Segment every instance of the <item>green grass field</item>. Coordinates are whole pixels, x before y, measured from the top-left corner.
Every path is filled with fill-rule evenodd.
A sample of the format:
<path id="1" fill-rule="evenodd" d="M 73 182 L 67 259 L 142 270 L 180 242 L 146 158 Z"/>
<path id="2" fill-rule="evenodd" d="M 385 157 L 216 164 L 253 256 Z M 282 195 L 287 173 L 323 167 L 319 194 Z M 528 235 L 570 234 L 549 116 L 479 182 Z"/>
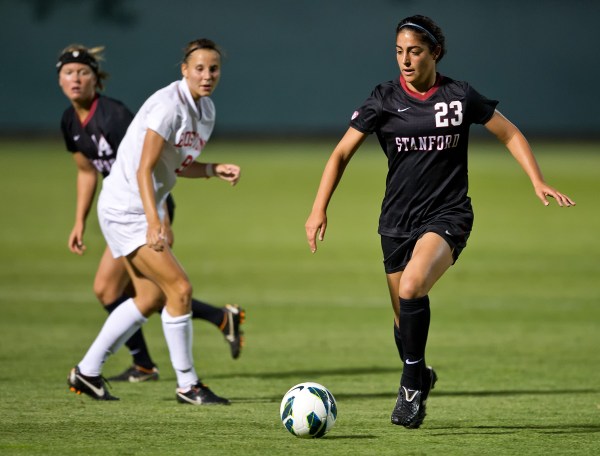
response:
<path id="1" fill-rule="evenodd" d="M 475 229 L 463 256 L 431 292 L 432 316 L 427 358 L 441 377 L 428 403 L 428 417 L 420 430 L 409 430 L 389 424 L 401 370 L 392 337 L 392 314 L 382 267 L 376 226 L 385 173 L 385 158 L 371 139 L 354 158 L 330 207 L 328 236 L 315 256 L 309 253 L 303 230 L 325 161 L 336 141 L 226 142 L 217 140 L 206 148 L 205 160 L 238 162 L 243 168 L 243 180 L 234 189 L 221 182 L 181 180 L 176 188 L 175 250 L 194 283 L 195 296 L 219 305 L 234 301 L 247 309 L 246 346 L 241 358 L 234 362 L 220 333 L 206 322 L 195 322 L 194 352 L 200 374 L 214 391 L 233 400 L 230 407 L 211 408 L 181 406 L 174 399 L 175 380 L 157 315 L 144 328 L 152 353 L 161 368 L 161 381 L 150 384 L 113 384 L 112 391 L 122 401 L 102 404 L 70 393 L 65 383 L 68 370 L 80 360 L 106 317 L 92 294 L 92 281 L 103 243 L 94 212 L 90 218 L 87 233 L 88 250 L 84 258 L 70 254 L 66 245 L 74 214 L 75 166 L 59 141 L 0 142 L 0 190 L 5 202 L 0 232 L 0 455 L 214 455 L 286 454 L 379 455 L 529 455 L 600 454 L 600 213 L 597 199 L 600 192 L 600 145 L 533 142 L 548 181 L 577 200 L 577 208 L 543 207 L 535 197 L 527 179 L 514 160 L 497 144 L 473 143 L 471 150 L 471 193 L 476 213 Z M 278 416 L 280 399 L 290 386 L 303 381 L 322 382 L 337 398 L 339 413 L 335 427 L 323 440 L 294 439 L 282 426 Z M 116 374 L 131 362 L 123 349 L 105 365 L 105 376 Z"/>

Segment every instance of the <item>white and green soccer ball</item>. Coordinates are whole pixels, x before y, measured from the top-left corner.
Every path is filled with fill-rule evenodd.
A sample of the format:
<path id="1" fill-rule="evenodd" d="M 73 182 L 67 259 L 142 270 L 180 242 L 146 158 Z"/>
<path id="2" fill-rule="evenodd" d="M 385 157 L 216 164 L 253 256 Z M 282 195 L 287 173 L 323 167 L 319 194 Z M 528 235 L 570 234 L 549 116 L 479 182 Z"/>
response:
<path id="1" fill-rule="evenodd" d="M 337 417 L 337 407 L 335 399 L 329 390 L 320 384 L 312 382 L 305 382 L 294 386 L 283 397 L 280 408 L 280 414 L 283 425 L 290 433 L 298 437 L 307 438 L 319 438 L 325 435 L 334 425 Z"/>

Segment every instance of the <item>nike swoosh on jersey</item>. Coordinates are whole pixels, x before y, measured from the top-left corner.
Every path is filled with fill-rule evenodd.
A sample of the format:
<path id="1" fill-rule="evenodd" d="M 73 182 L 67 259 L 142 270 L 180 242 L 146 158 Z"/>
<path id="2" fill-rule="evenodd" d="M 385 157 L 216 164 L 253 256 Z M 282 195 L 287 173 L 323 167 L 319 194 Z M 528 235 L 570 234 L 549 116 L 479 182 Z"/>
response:
<path id="1" fill-rule="evenodd" d="M 412 107 L 405 107 L 407 108 L 397 109 L 398 112 L 403 112 L 408 110 Z"/>
<path id="2" fill-rule="evenodd" d="M 73 135 L 73 140 L 75 141 L 79 141 L 78 140 L 80 137 L 80 135 L 75 135 L 74 137 Z"/>

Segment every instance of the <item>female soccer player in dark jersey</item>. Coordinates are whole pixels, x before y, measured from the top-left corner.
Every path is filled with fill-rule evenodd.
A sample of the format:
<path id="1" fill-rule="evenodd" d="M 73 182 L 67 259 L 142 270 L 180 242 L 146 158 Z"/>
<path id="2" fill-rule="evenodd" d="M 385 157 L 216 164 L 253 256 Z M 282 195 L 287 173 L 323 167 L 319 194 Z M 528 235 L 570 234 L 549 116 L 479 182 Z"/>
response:
<path id="1" fill-rule="evenodd" d="M 64 111 L 61 127 L 67 150 L 72 153 L 77 169 L 77 195 L 75 223 L 69 237 L 68 247 L 72 252 L 81 255 L 85 252 L 84 235 L 86 221 L 96 190 L 98 174 L 107 177 L 115 160 L 118 147 L 134 116 L 125 105 L 119 101 L 100 94 L 107 75 L 100 67 L 102 47 L 88 49 L 80 45 L 70 45 L 61 52 L 57 65 L 59 85 L 72 105 Z M 122 262 L 114 259 L 107 246 L 100 261 L 94 282 L 94 292 L 107 311 L 111 312 L 132 294 L 130 279 Z M 243 339 L 240 328 L 245 312 L 237 306 L 229 304 L 221 308 L 193 299 L 192 304 L 193 317 L 207 320 L 220 328 L 229 344 L 234 359 L 239 356 Z M 133 365 L 110 380 L 137 382 L 158 379 L 158 370 L 151 358 L 141 329 L 126 342 L 133 358 Z M 170 194 L 167 203 L 169 218 L 172 223 L 175 205 Z M 172 245 L 173 233 L 168 232 L 169 240 Z"/>
<path id="2" fill-rule="evenodd" d="M 437 379 L 436 372 L 425 363 L 425 350 L 430 320 L 429 291 L 458 257 L 467 242 L 473 223 L 473 212 L 468 194 L 467 157 L 470 124 L 482 124 L 504 144 L 529 177 L 537 196 L 544 205 L 549 205 L 548 196 L 554 198 L 559 206 L 571 206 L 575 204 L 570 198 L 545 183 L 541 171 L 523 134 L 495 108 L 498 102 L 485 98 L 465 82 L 456 81 L 437 72 L 436 68 L 446 51 L 444 34 L 430 18 L 418 15 L 403 19 L 396 28 L 396 52 L 400 78 L 378 85 L 363 105 L 354 112 L 348 130 L 334 150 L 326 165 L 311 213 L 305 226 L 309 246 L 313 253 L 317 251 L 316 239 L 323 241 L 327 225 L 327 207 L 349 161 L 369 134 L 375 133 L 388 161 L 388 174 L 379 223 L 385 271 L 395 317 L 394 336 L 400 357 L 404 363 L 397 400 L 391 416 L 391 423 L 417 429 L 424 420 L 426 400 Z"/>

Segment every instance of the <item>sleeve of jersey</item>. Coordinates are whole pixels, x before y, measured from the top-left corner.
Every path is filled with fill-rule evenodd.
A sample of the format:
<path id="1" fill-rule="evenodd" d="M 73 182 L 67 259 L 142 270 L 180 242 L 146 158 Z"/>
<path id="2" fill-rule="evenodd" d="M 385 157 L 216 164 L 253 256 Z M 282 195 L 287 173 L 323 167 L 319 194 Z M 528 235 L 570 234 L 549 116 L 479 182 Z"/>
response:
<path id="1" fill-rule="evenodd" d="M 378 92 L 374 91 L 368 99 L 364 102 L 362 106 L 353 113 L 350 123 L 351 127 L 363 133 L 371 134 L 376 130 L 380 116 L 382 103 Z"/>
<path id="2" fill-rule="evenodd" d="M 480 94 L 473 88 L 469 85 L 467 88 L 468 115 L 470 123 L 481 124 L 487 123 L 492 117 L 499 102 L 496 100 L 489 99 Z"/>
<path id="3" fill-rule="evenodd" d="M 176 129 L 174 124 L 175 116 L 175 110 L 170 106 L 164 103 L 155 103 L 149 107 L 149 110 L 147 116 L 147 127 L 160 135 L 165 141 L 169 141 Z"/>

